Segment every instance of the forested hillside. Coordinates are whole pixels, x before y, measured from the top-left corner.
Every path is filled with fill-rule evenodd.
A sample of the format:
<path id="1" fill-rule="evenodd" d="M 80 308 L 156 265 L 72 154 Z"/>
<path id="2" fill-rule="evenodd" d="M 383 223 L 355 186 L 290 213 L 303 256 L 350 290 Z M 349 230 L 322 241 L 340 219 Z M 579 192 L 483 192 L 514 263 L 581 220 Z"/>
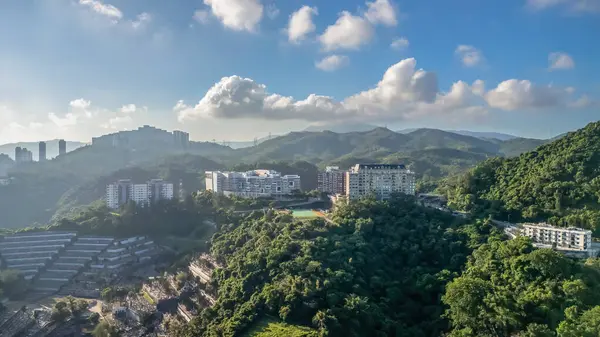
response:
<path id="1" fill-rule="evenodd" d="M 380 127 L 364 132 L 336 133 L 331 131 L 313 132 L 295 132 L 269 140 L 263 142 L 254 147 L 239 149 L 235 151 L 235 156 L 242 159 L 249 158 L 256 160 L 304 160 L 317 164 L 325 164 L 333 162 L 343 162 L 345 158 L 359 158 L 370 161 L 381 161 L 392 155 L 410 156 L 414 160 L 421 159 L 410 154 L 419 151 L 435 149 L 458 150 L 472 154 L 492 156 L 517 155 L 522 152 L 530 150 L 546 142 L 542 140 L 518 138 L 506 142 L 495 139 L 483 139 L 435 129 L 418 129 L 405 134 Z"/>
<path id="2" fill-rule="evenodd" d="M 298 221 L 285 214 L 258 214 L 239 223 L 222 227 L 212 240 L 212 254 L 227 267 L 217 271 L 215 283 L 219 290 L 217 305 L 205 311 L 183 331 L 178 332 L 177 336 L 237 336 L 268 317 L 275 317 L 289 324 L 314 327 L 321 336 L 438 336 L 449 324 L 443 317 L 444 307 L 440 300 L 446 283 L 458 273 L 473 248 L 486 241 L 493 227 L 483 224 L 459 227 L 459 221 L 448 214 L 417 206 L 412 198 L 401 198 L 388 202 L 364 200 L 350 206 L 341 206 L 332 218 L 338 225 L 327 224 L 322 220 Z"/>
<path id="3" fill-rule="evenodd" d="M 449 307 L 446 314 L 452 323 L 450 337 L 495 337 L 499 336 L 546 337 L 591 337 L 600 335 L 600 264 L 598 259 L 591 259 L 584 263 L 570 259 L 558 252 L 547 249 L 535 250 L 527 238 L 522 237 L 515 240 L 485 244 L 474 252 L 461 276 L 455 279 L 447 285 L 443 301 Z"/>
<path id="4" fill-rule="evenodd" d="M 596 234 L 600 234 L 600 122 L 595 122 L 576 132 L 572 132 L 557 140 L 514 158 L 493 158 L 482 163 L 460 178 L 449 181 L 439 189 L 448 196 L 451 205 L 460 209 L 472 211 L 482 214 L 492 214 L 502 219 L 521 220 L 547 220 L 558 225 L 581 226 L 596 230 Z"/>

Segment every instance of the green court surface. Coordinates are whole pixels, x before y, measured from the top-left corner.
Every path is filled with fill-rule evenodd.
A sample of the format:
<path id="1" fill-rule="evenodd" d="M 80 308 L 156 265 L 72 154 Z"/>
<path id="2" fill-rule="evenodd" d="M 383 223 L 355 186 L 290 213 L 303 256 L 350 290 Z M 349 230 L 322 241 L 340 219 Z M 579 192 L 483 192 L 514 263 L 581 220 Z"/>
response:
<path id="1" fill-rule="evenodd" d="M 315 211 L 309 210 L 292 210 L 292 213 L 293 217 L 298 218 L 313 218 L 318 217 L 318 215 Z"/>

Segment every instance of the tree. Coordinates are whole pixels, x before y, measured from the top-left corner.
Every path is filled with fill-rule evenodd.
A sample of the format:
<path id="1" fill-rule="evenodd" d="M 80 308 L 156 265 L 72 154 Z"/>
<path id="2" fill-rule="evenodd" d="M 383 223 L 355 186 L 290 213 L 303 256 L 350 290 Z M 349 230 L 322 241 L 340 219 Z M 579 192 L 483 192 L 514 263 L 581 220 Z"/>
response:
<path id="1" fill-rule="evenodd" d="M 112 326 L 108 323 L 106 321 L 102 321 L 104 322 L 101 322 L 96 326 L 92 332 L 92 336 L 97 337 L 116 337 L 120 336 L 120 334 L 116 327 Z"/>
<path id="2" fill-rule="evenodd" d="M 66 321 L 70 316 L 71 318 L 71 313 L 69 310 L 68 305 L 67 303 L 63 301 L 58 301 L 60 302 L 57 302 L 52 310 L 51 317 L 52 320 L 58 322 L 62 322 Z"/>
<path id="3" fill-rule="evenodd" d="M 600 336 L 600 305 L 584 312 L 579 317 L 577 307 L 571 307 L 566 310 L 566 320 L 561 323 L 557 330 L 558 336 L 561 337 L 595 337 Z"/>
<path id="4" fill-rule="evenodd" d="M 24 279 L 22 275 L 19 271 L 7 269 L 7 270 L 0 271 L 0 289 L 1 293 L 8 297 L 9 299 L 14 300 L 20 299 L 24 294 L 27 289 L 27 283 Z"/>
<path id="5" fill-rule="evenodd" d="M 568 337 L 567 331 L 577 331 L 573 336 L 581 336 L 580 324 L 593 331 L 596 322 L 592 317 L 599 312 L 591 310 L 589 314 L 579 317 L 575 308 L 587 309 L 591 306 L 600 304 L 600 270 L 592 260 L 584 265 L 549 249 L 534 249 L 528 238 L 520 237 L 510 241 L 495 241 L 484 244 L 474 252 L 461 276 L 451 281 L 447 286 L 442 301 L 449 306 L 446 313 L 452 324 L 451 336 L 553 336 L 556 330 Z"/>

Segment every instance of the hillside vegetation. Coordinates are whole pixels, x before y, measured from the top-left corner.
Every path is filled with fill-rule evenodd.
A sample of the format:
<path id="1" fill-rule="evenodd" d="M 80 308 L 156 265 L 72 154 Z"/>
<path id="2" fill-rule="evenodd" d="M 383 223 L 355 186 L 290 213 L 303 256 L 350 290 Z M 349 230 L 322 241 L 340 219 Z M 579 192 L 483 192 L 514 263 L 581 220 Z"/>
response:
<path id="1" fill-rule="evenodd" d="M 596 234 L 600 234 L 600 122 L 595 122 L 576 132 L 572 132 L 557 140 L 514 158 L 495 158 L 485 161 L 464 175 L 447 183 L 439 189 L 448 196 L 451 205 L 460 209 L 473 211 L 477 213 L 491 214 L 502 219 L 521 220 L 547 220 L 557 225 L 580 226 L 596 230 Z"/>
<path id="2" fill-rule="evenodd" d="M 271 315 L 293 325 L 311 326 L 318 330 L 320 336 L 434 336 L 445 330 L 448 324 L 442 316 L 444 309 L 440 299 L 445 283 L 458 273 L 473 248 L 485 241 L 493 227 L 484 224 L 459 228 L 458 220 L 448 214 L 417 206 L 412 198 L 400 198 L 387 202 L 364 200 L 338 209 L 333 218 L 338 225 L 327 224 L 322 220 L 299 221 L 286 214 L 260 213 L 246 219 L 240 223 L 224 226 L 212 239 L 212 254 L 227 266 L 215 273 L 214 281 L 219 290 L 217 303 L 213 308 L 207 309 L 184 331 L 178 332 L 177 336 L 237 336 L 252 328 L 254 322 Z"/>
<path id="3" fill-rule="evenodd" d="M 3 217 L 0 221 L 0 227 L 15 228 L 47 223 L 52 219 L 58 219 L 80 206 L 84 206 L 103 197 L 106 184 L 115 180 L 130 178 L 140 182 L 155 177 L 163 178 L 177 184 L 182 181 L 184 188 L 188 193 L 204 187 L 203 170 L 226 169 L 244 170 L 258 168 L 276 169 L 284 174 L 297 174 L 301 176 L 304 191 L 317 188 L 317 168 L 335 164 L 345 168 L 360 162 L 405 163 L 415 171 L 419 180 L 428 183 L 418 185 L 434 187 L 435 183 L 428 182 L 459 173 L 490 157 L 501 155 L 504 142 L 497 140 L 487 140 L 434 129 L 419 129 L 406 134 L 394 132 L 384 128 L 376 128 L 366 132 L 336 133 L 330 131 L 316 132 L 295 132 L 265 141 L 257 146 L 236 150 L 213 143 L 192 142 L 187 150 L 157 144 L 149 144 L 145 147 L 132 149 L 91 146 L 84 146 L 53 160 L 43 163 L 32 163 L 14 167 L 11 175 L 14 179 L 10 186 L 0 186 L 0 213 Z M 522 147 L 535 144 L 526 139 Z"/>
<path id="4" fill-rule="evenodd" d="M 360 158 L 371 161 L 377 161 L 394 154 L 401 154 L 405 156 L 410 156 L 415 160 L 420 159 L 410 155 L 416 151 L 438 149 L 459 150 L 466 153 L 491 156 L 505 156 L 505 151 L 511 155 L 537 147 L 545 141 L 533 139 L 515 139 L 505 142 L 497 140 L 488 140 L 435 129 L 420 129 L 404 134 L 380 127 L 364 132 L 336 133 L 330 131 L 314 132 L 293 132 L 287 135 L 265 141 L 254 147 L 235 150 L 236 157 L 244 159 L 249 158 L 256 160 L 305 160 L 317 164 L 335 162 L 343 162 L 345 158 Z"/>

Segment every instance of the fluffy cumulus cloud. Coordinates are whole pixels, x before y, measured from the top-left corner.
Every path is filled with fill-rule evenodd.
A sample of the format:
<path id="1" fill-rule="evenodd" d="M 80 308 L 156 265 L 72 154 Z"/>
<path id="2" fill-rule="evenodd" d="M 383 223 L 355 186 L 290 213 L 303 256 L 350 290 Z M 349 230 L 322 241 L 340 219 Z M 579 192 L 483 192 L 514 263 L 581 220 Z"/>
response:
<path id="1" fill-rule="evenodd" d="M 502 82 L 487 92 L 484 81 L 478 80 L 470 84 L 463 81 L 458 81 L 452 84 L 448 91 L 443 92 L 439 88 L 436 74 L 419 68 L 414 57 L 400 61 L 388 68 L 376 86 L 338 101 L 328 96 L 313 94 L 302 100 L 269 92 L 266 86 L 251 79 L 237 76 L 225 77 L 212 86 L 196 106 L 188 106 L 181 100 L 174 107 L 181 123 L 205 118 L 228 119 L 250 118 L 255 119 L 324 121 L 344 118 L 350 121 L 396 121 L 406 119 L 416 119 L 428 116 L 438 116 L 443 119 L 452 116 L 484 116 L 492 109 L 509 111 L 574 106 L 578 105 L 582 107 L 587 104 L 586 98 L 573 99 L 573 90 L 548 86 L 539 86 L 525 80 L 512 79 Z"/>
<path id="2" fill-rule="evenodd" d="M 192 120 L 200 118 L 223 118 L 227 119 L 240 118 L 256 118 L 285 119 L 309 119 L 316 118 L 320 115 L 325 114 L 332 116 L 336 110 L 343 111 L 341 104 L 326 96 L 311 95 L 303 101 L 297 101 L 292 98 L 268 93 L 265 85 L 257 83 L 251 79 L 237 76 L 223 78 L 211 88 L 196 106 L 185 108 L 178 112 L 180 121 Z"/>
<path id="3" fill-rule="evenodd" d="M 538 86 L 527 80 L 510 79 L 502 82 L 494 89 L 488 92 L 486 96 L 488 104 L 492 107 L 504 110 L 530 109 L 555 107 L 564 105 L 570 95 L 568 88 L 558 88 L 551 86 Z"/>
<path id="4" fill-rule="evenodd" d="M 365 18 L 353 15 L 347 11 L 343 11 L 337 20 L 334 24 L 326 28 L 323 34 L 318 37 L 325 51 L 330 51 L 338 49 L 357 49 L 371 41 L 374 35 L 374 28 Z"/>
<path id="5" fill-rule="evenodd" d="M 121 107 L 120 111 L 125 114 L 129 114 L 133 113 L 137 111 L 137 108 L 135 104 L 128 104 Z"/>
<path id="6" fill-rule="evenodd" d="M 70 107 L 78 109 L 86 109 L 90 107 L 91 103 L 89 100 L 86 100 L 82 98 L 80 98 L 78 99 L 72 100 L 69 104 Z"/>
<path id="7" fill-rule="evenodd" d="M 318 15 L 318 11 L 316 7 L 303 6 L 298 10 L 290 15 L 287 31 L 288 36 L 288 40 L 295 43 L 299 42 L 305 39 L 307 35 L 315 31 L 316 27 L 313 21 L 313 16 Z"/>
<path id="8" fill-rule="evenodd" d="M 483 53 L 478 49 L 470 45 L 460 45 L 456 47 L 455 53 L 461 60 L 464 66 L 469 67 L 473 67 L 481 64 L 484 60 Z"/>
<path id="9" fill-rule="evenodd" d="M 555 7 L 566 8 L 568 11 L 576 13 L 600 13 L 600 1 L 596 0 L 526 0 L 526 4 L 530 9 L 538 11 Z"/>
<path id="10" fill-rule="evenodd" d="M 403 37 L 397 37 L 399 38 L 395 38 L 390 45 L 390 47 L 397 50 L 401 50 L 405 49 L 409 47 L 409 41 L 407 38 Z"/>
<path id="11" fill-rule="evenodd" d="M 388 0 L 377 0 L 373 2 L 367 2 L 368 11 L 365 14 L 365 18 L 369 21 L 374 24 L 382 24 L 388 26 L 394 26 L 397 24 L 396 11 Z"/>
<path id="12" fill-rule="evenodd" d="M 244 31 L 255 32 L 263 16 L 264 7 L 259 0 L 204 0 L 204 4 L 210 7 L 210 10 L 213 15 L 221 21 L 224 26 L 230 29 L 238 31 Z"/>
<path id="13" fill-rule="evenodd" d="M 549 70 L 563 70 L 572 69 L 575 67 L 575 63 L 571 56 L 565 53 L 561 52 L 554 52 L 549 54 L 548 60 L 549 64 Z"/>
<path id="14" fill-rule="evenodd" d="M 315 63 L 316 67 L 324 71 L 334 71 L 343 67 L 349 64 L 349 58 L 344 55 L 330 55 Z"/>
<path id="15" fill-rule="evenodd" d="M 341 12 L 335 23 L 327 27 L 323 33 L 319 36 L 319 40 L 324 50 L 329 51 L 341 49 L 358 49 L 362 46 L 369 43 L 373 39 L 376 25 L 381 24 L 387 26 L 393 26 L 397 25 L 396 11 L 389 0 L 377 0 L 370 2 L 366 2 L 367 10 L 361 15 L 354 15 L 347 11 Z"/>

